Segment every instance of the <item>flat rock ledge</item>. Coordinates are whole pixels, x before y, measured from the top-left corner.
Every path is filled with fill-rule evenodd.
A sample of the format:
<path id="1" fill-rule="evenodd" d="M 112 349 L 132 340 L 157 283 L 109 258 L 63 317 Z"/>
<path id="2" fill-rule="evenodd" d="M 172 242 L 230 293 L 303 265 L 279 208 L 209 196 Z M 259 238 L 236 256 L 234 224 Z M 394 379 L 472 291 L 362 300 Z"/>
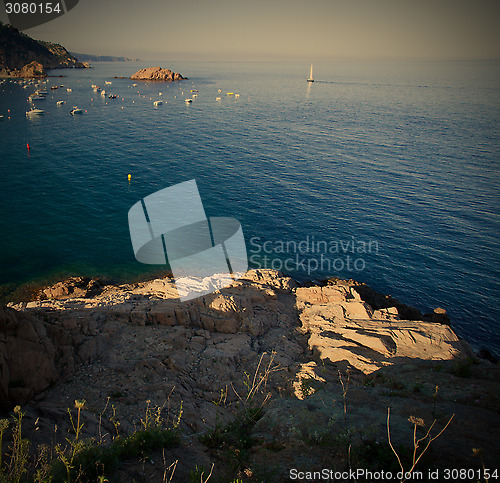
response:
<path id="1" fill-rule="evenodd" d="M 404 320 L 397 306 L 375 309 L 363 299 L 356 285 L 338 280 L 330 284 L 305 287 L 273 270 L 251 270 L 229 286 L 185 303 L 180 303 L 173 279 L 165 278 L 117 286 L 82 277 L 70 279 L 39 291 L 38 300 L 0 307 L 0 403 L 5 412 L 20 403 L 26 411 L 25 422 L 33 442 L 44 443 L 58 437 L 63 441 L 71 429 L 67 412 L 75 400 L 86 399 L 86 408 L 82 413 L 84 437 L 95 438 L 100 430 L 102 412 L 108 401 L 118 413 L 123 434 L 140 424 L 140 419 L 149 405 L 182 409 L 182 447 L 165 453 L 167 465 L 179 458 L 178 481 L 186 481 L 196 462 L 208 468 L 215 461 L 215 474 L 223 474 L 225 465 L 201 443 L 198 435 L 234 420 L 237 407 L 252 381 L 265 381 L 254 398 L 265 404 L 262 418 L 249 431 L 254 445 L 248 465 L 267 466 L 271 457 L 282 482 L 286 480 L 287 470 L 300 464 L 308 468 L 331 464 L 332 452 L 324 448 L 327 441 L 337 441 L 349 423 L 353 445 L 387 443 L 387 407 L 391 407 L 391 434 L 395 445 L 411 443 L 413 426 L 407 421 L 410 415 L 424 419 L 427 427 L 437 417 L 440 429 L 452 414 L 457 414 L 444 435 L 432 444 L 440 460 L 465 466 L 478 465 L 471 448 L 483 448 L 485 461 L 492 465 L 500 451 L 498 432 L 500 417 L 500 365 L 476 358 L 467 343 L 459 339 L 448 324 L 429 320 Z M 150 468 L 163 475 L 162 453 L 151 456 L 159 464 Z M 131 464 L 126 474 L 144 470 Z"/>
<path id="2" fill-rule="evenodd" d="M 166 81 L 170 82 L 188 79 L 184 77 L 179 73 L 175 73 L 169 69 L 164 69 L 160 67 L 151 67 L 142 69 L 137 72 L 130 77 L 130 79 L 135 80 L 143 80 Z"/>
<path id="3" fill-rule="evenodd" d="M 209 349 L 203 344 L 194 346 L 204 358 L 210 355 L 215 360 L 240 359 L 233 353 L 241 340 L 253 347 L 259 339 L 269 339 L 265 346 L 276 351 L 276 359 L 285 367 L 296 364 L 298 355 L 306 351 L 312 361 L 335 364 L 367 374 L 402 361 L 421 360 L 448 360 L 473 356 L 467 343 L 459 339 L 449 325 L 426 320 L 401 320 L 397 307 L 375 310 L 362 299 L 355 286 L 339 283 L 334 285 L 301 287 L 292 279 L 272 270 L 249 270 L 244 277 L 227 287 L 186 303 L 180 303 L 174 280 L 167 278 L 118 286 L 100 284 L 98 280 L 81 277 L 72 278 L 41 290 L 36 301 L 0 307 L 0 328 L 5 336 L 0 351 L 3 371 L 0 375 L 0 404 L 6 407 L 25 402 L 73 371 L 78 364 L 91 363 L 106 350 L 111 335 L 126 328 L 140 333 L 141 327 L 152 326 L 182 334 L 198 331 L 228 340 L 229 356 L 217 346 Z M 312 377 L 308 368 L 304 377 Z M 296 343 L 300 339 L 304 344 L 303 348 Z M 22 353 L 23 363 L 18 359 Z"/>

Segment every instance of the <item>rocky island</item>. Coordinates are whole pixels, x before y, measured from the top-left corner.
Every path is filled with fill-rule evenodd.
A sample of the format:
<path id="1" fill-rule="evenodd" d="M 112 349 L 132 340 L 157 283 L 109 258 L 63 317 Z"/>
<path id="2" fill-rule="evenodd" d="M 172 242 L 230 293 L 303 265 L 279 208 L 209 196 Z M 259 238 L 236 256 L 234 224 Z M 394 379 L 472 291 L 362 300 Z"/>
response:
<path id="1" fill-rule="evenodd" d="M 175 73 L 169 69 L 164 69 L 160 67 L 151 67 L 149 68 L 141 69 L 130 77 L 130 79 L 135 80 L 142 80 L 165 81 L 173 81 L 184 80 L 188 78 L 183 76 L 179 73 Z"/>
<path id="2" fill-rule="evenodd" d="M 45 69 L 76 68 L 85 68 L 90 66 L 80 62 L 66 50 L 63 46 L 54 43 L 35 40 L 10 25 L 5 25 L 0 21 L 0 77 L 46 77 Z"/>
<path id="3" fill-rule="evenodd" d="M 116 477 L 118 481 L 159 481 L 174 468 L 173 482 L 200 481 L 200 472 L 213 470 L 214 481 L 290 481 L 290 470 L 310 471 L 328 468 L 397 472 L 400 467 L 387 439 L 401 455 L 406 471 L 411 465 L 414 429 L 421 438 L 428 429 L 433 437 L 446 428 L 417 466 L 426 471 L 449 468 L 493 468 L 500 450 L 498 435 L 500 416 L 499 365 L 476 357 L 466 342 L 456 337 L 442 308 L 426 316 L 359 283 L 335 279 L 305 286 L 273 270 L 252 270 L 230 286 L 187 303 L 180 304 L 174 282 L 169 278 L 116 286 L 80 276 L 40 290 L 34 300 L 0 306 L 0 402 L 5 413 L 17 404 L 23 404 L 23 433 L 36 446 L 75 437 L 67 410 L 83 424 L 79 437 L 95 442 L 91 454 L 104 454 L 159 428 L 159 421 L 172 420 L 176 437 L 135 456 L 129 450 L 112 468 L 99 461 L 98 474 Z M 87 452 L 82 458 L 89 466 Z M 359 476 L 356 481 L 372 481 Z"/>

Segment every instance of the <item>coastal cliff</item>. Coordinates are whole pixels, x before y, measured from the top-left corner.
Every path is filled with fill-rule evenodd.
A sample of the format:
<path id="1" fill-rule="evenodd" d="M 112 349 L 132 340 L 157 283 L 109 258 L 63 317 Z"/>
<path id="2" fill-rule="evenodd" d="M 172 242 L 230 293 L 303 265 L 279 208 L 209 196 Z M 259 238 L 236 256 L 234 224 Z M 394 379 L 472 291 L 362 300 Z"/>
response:
<path id="1" fill-rule="evenodd" d="M 491 462 L 500 450 L 496 429 L 500 425 L 499 366 L 476 358 L 466 342 L 459 340 L 448 323 L 442 309 L 423 320 L 402 319 L 418 314 L 405 306 L 388 306 L 393 300 L 387 297 L 377 304 L 379 294 L 351 281 L 333 280 L 320 285 L 299 286 L 293 279 L 271 270 L 252 270 L 226 288 L 187 303 L 179 303 L 174 282 L 168 278 L 118 286 L 106 285 L 94 279 L 74 278 L 40 290 L 35 301 L 13 304 L 0 310 L 1 402 L 5 409 L 17 404 L 28 404 L 25 419 L 43 429 L 32 434 L 35 442 L 44 442 L 55 423 L 63 436 L 70 428 L 67 418 L 67 405 L 84 398 L 88 409 L 82 413 L 86 435 L 93 438 L 98 428 L 101 408 L 111 399 L 120 419 L 120 431 L 131 432 L 141 411 L 149 404 L 164 407 L 167 396 L 170 407 L 182 408 L 182 427 L 187 439 L 169 456 L 181 455 L 177 481 L 185 481 L 195 462 L 209 466 L 214 461 L 219 475 L 226 475 L 219 442 L 209 453 L 198 437 L 201 433 L 230 424 L 250 387 L 252 400 L 260 398 L 260 416 L 246 428 L 253 450 L 244 463 L 250 467 L 264 466 L 271 450 L 278 473 L 284 478 L 287 468 L 296 467 L 298 452 L 307 468 L 332 462 L 327 445 L 341 444 L 338 434 L 349 434 L 350 445 L 357 448 L 385 443 L 387 408 L 391 406 L 391 431 L 394 444 L 405 444 L 412 439 L 409 416 L 423 418 L 427 426 L 435 419 L 441 429 L 451 414 L 457 414 L 445 437 L 433 443 L 442 462 L 476 465 L 471 448 L 489 448 L 484 458 Z M 376 308 L 364 301 L 370 299 Z M 265 481 L 286 481 L 278 478 Z"/>
<path id="2" fill-rule="evenodd" d="M 32 73 L 25 67 L 35 62 L 42 66 L 43 70 L 38 69 L 36 76 L 45 76 L 45 69 L 72 68 L 84 68 L 89 66 L 80 62 L 66 50 L 63 46 L 54 43 L 35 40 L 10 25 L 5 25 L 0 22 L 0 77 L 33 77 Z"/>

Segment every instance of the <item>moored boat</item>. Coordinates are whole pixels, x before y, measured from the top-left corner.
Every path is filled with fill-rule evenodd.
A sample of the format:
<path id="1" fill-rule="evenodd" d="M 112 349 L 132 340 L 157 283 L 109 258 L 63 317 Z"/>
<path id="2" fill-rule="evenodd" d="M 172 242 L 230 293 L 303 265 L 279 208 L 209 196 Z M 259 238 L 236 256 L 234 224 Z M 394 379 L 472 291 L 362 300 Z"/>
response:
<path id="1" fill-rule="evenodd" d="M 26 112 L 27 117 L 28 116 L 35 115 L 43 115 L 44 113 L 44 111 L 40 109 L 34 108 L 30 109 L 32 110 Z"/>

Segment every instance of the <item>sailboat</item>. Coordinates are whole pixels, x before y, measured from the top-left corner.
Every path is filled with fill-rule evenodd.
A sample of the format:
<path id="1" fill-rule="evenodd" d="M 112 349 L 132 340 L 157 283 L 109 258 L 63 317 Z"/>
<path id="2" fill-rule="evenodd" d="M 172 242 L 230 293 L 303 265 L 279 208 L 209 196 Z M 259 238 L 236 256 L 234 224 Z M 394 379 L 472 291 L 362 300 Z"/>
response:
<path id="1" fill-rule="evenodd" d="M 307 82 L 314 82 L 313 75 L 313 65 L 311 64 L 310 72 L 309 76 L 307 80 Z"/>

